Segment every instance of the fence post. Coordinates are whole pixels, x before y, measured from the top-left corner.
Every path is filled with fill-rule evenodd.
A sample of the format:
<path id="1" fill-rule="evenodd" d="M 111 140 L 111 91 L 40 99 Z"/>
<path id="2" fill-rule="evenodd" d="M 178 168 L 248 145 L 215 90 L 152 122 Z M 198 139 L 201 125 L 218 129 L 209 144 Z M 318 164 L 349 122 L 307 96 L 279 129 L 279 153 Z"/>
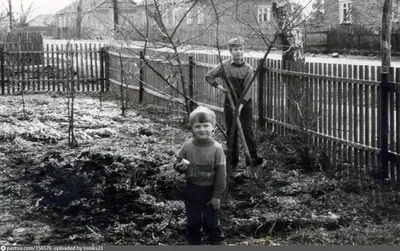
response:
<path id="1" fill-rule="evenodd" d="M 259 65 L 258 82 L 258 105 L 259 115 L 258 113 L 259 118 L 258 123 L 259 121 L 259 128 L 262 130 L 266 129 L 265 128 L 265 111 L 264 113 L 265 107 L 265 99 L 264 94 L 266 78 L 265 70 L 266 70 L 264 58 L 259 60 Z"/>
<path id="2" fill-rule="evenodd" d="M 5 59 L 4 54 L 4 45 L 0 45 L 0 66 L 1 84 L 1 94 L 5 95 L 5 74 L 4 63 Z"/>
<path id="3" fill-rule="evenodd" d="M 143 97 L 144 89 L 143 85 L 144 79 L 144 61 L 145 57 L 144 56 L 144 52 L 142 51 L 140 51 L 140 61 L 139 68 L 140 66 L 139 73 L 139 103 L 142 103 L 143 101 Z"/>
<path id="4" fill-rule="evenodd" d="M 389 81 L 388 80 L 388 72 L 382 72 L 381 75 L 381 102 L 380 107 L 381 117 L 381 121 L 379 122 L 381 126 L 381 148 L 380 155 L 381 167 L 383 172 L 384 178 L 388 178 L 388 161 L 389 157 L 388 148 L 388 93 L 390 85 Z"/>
<path id="5" fill-rule="evenodd" d="M 109 76 L 110 66 L 110 58 L 108 53 L 109 47 L 106 47 L 104 51 L 105 68 L 104 72 L 105 84 L 105 91 L 108 92 L 110 88 Z"/>
<path id="6" fill-rule="evenodd" d="M 194 90 L 193 92 L 194 86 L 194 63 L 193 56 L 189 56 L 189 95 L 190 99 L 193 99 L 194 95 Z M 189 103 L 190 111 L 193 111 L 194 109 L 194 104 L 192 100 L 190 100 Z"/>
<path id="7" fill-rule="evenodd" d="M 104 92 L 104 82 L 105 80 L 104 75 L 105 61 L 104 63 L 105 48 L 103 47 L 101 47 L 100 52 L 100 78 L 101 92 Z"/>

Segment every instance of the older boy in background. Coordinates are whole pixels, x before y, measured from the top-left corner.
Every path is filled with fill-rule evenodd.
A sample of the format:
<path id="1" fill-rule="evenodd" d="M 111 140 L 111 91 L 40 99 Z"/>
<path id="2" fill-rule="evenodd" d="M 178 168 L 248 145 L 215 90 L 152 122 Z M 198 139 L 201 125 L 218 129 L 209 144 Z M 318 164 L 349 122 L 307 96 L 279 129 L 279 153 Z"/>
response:
<path id="1" fill-rule="evenodd" d="M 239 38 L 233 38 L 228 42 L 229 50 L 231 54 L 231 58 L 223 61 L 206 74 L 206 82 L 224 92 L 224 93 L 229 92 L 226 86 L 229 80 L 238 99 L 241 96 L 246 86 L 249 84 L 253 77 L 253 69 L 251 65 L 243 61 L 243 54 L 244 50 L 243 46 L 244 42 Z M 253 130 L 253 120 L 252 93 L 250 88 L 249 90 L 240 102 L 239 107 L 240 120 L 247 145 L 252 159 L 253 165 L 257 166 L 262 164 L 263 159 L 257 155 L 257 146 Z M 224 112 L 225 124 L 227 128 L 227 135 L 229 136 L 231 132 L 231 127 L 234 117 L 234 107 L 231 107 L 227 96 L 225 97 Z M 238 132 L 236 127 L 233 141 L 232 158 L 231 164 L 234 169 L 239 164 L 238 146 Z M 218 84 L 215 80 L 221 76 L 225 83 L 225 86 Z M 246 166 L 250 165 L 250 160 L 246 157 Z"/>

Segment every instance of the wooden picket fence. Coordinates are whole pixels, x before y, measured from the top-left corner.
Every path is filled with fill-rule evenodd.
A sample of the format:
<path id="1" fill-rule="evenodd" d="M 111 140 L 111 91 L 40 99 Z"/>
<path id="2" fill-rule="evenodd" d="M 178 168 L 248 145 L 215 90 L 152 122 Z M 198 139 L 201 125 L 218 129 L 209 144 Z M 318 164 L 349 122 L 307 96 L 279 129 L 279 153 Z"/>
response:
<path id="1" fill-rule="evenodd" d="M 391 179 L 400 181 L 400 111 L 400 88 L 400 69 L 390 69 L 395 83 L 391 83 L 391 88 L 382 89 L 381 67 L 365 65 L 357 65 L 314 63 L 281 62 L 280 60 L 270 60 L 267 62 L 266 95 L 267 106 L 266 117 L 267 123 L 271 124 L 274 129 L 282 131 L 288 128 L 301 126 L 304 121 L 308 122 L 307 131 L 313 135 L 315 143 L 334 156 L 340 161 L 356 168 L 361 179 L 371 172 L 378 172 L 383 169 Z M 299 104 L 303 104 L 302 115 L 296 107 Z"/>
<path id="2" fill-rule="evenodd" d="M 104 51 L 98 45 L 89 43 L 85 44 L 52 45 L 37 51 L 32 45 L 26 44 L 13 44 L 7 43 L 0 45 L 0 81 L 0 95 L 18 94 L 22 92 L 46 92 L 50 91 L 59 92 L 68 92 L 73 82 L 76 92 L 92 92 L 107 91 L 109 87 L 105 85 L 104 66 L 105 68 Z"/>
<path id="3" fill-rule="evenodd" d="M 257 76 L 251 88 L 255 119 L 260 128 L 266 127 L 282 134 L 296 130 L 307 131 L 315 143 L 331 156 L 335 166 L 345 167 L 343 173 L 357 171 L 359 183 L 370 173 L 385 169 L 391 179 L 400 181 L 400 111 L 400 80 L 400 69 L 391 68 L 392 82 L 382 92 L 381 75 L 381 68 L 368 65 L 358 65 L 286 62 L 268 59 Z M 140 57 L 140 49 L 107 48 L 110 65 L 108 79 L 110 83 L 120 89 L 121 84 L 135 93 L 129 96 L 137 102 L 146 102 L 174 110 L 184 111 L 182 96 L 163 81 L 162 77 L 166 78 L 183 93 L 184 89 L 195 101 L 211 108 L 216 112 L 220 122 L 224 123 L 222 117 L 224 97 L 222 93 L 205 82 L 205 73 L 221 61 L 217 55 L 202 53 L 185 53 L 180 56 L 187 86 L 183 86 L 178 75 L 179 67 L 174 59 L 166 60 L 168 53 L 147 51 L 146 60 L 151 61 L 151 67 L 145 65 Z M 255 69 L 261 63 L 259 58 L 245 58 Z M 382 99 L 386 100 L 385 94 L 388 98 L 386 104 Z"/>
<path id="4" fill-rule="evenodd" d="M 319 146 L 333 158 L 335 166 L 351 167 L 342 172 L 356 171 L 360 182 L 371 171 L 384 170 L 391 179 L 400 181 L 400 111 L 400 68 L 391 68 L 389 74 L 392 78 L 386 80 L 387 74 L 383 74 L 380 67 L 367 65 L 285 62 L 268 59 L 257 73 L 251 89 L 255 121 L 260 129 L 267 128 L 283 134 L 297 130 L 305 131 L 312 137 L 314 144 Z M 18 94 L 22 92 L 67 92 L 71 82 L 76 86 L 76 91 L 83 93 L 114 90 L 122 93 L 132 102 L 153 104 L 177 111 L 185 112 L 184 99 L 180 93 L 185 93 L 198 103 L 209 107 L 217 113 L 218 121 L 223 124 L 223 114 L 224 94 L 204 81 L 206 73 L 221 61 L 218 56 L 210 53 L 182 53 L 179 58 L 182 64 L 184 82 L 182 82 L 179 65 L 172 53 L 148 50 L 145 55 L 141 48 L 115 47 L 101 47 L 90 44 L 82 44 L 49 46 L 40 51 L 29 50 L 21 51 L 2 46 L 0 52 L 1 71 L 0 95 Z M 252 65 L 255 69 L 263 62 L 258 58 L 245 57 L 245 61 Z M 41 58 L 41 64 L 29 59 L 34 57 Z M 165 79 L 180 92 L 166 84 Z M 146 66 L 144 59 L 151 63 Z M 224 55 L 221 60 L 228 59 Z"/>

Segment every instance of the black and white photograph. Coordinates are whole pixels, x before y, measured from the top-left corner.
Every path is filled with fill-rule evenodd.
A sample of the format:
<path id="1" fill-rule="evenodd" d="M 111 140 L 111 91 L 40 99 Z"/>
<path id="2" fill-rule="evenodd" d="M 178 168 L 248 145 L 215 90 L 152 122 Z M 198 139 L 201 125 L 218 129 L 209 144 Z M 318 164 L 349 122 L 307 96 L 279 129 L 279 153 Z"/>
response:
<path id="1" fill-rule="evenodd" d="M 75 251 L 105 251 L 109 248 L 203 246 L 268 247 L 277 246 L 297 249 L 301 247 L 400 246 L 400 0 L 0 0 L 0 250 Z"/>

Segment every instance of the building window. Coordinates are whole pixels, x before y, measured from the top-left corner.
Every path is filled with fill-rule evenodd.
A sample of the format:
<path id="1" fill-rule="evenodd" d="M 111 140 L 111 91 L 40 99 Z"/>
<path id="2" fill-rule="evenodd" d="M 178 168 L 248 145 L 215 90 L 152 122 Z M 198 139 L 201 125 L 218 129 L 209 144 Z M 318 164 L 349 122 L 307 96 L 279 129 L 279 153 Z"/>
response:
<path id="1" fill-rule="evenodd" d="M 258 6 L 258 10 L 257 21 L 260 22 L 265 22 L 270 21 L 271 13 L 271 8 L 268 6 Z"/>
<path id="2" fill-rule="evenodd" d="M 173 23 L 173 15 L 170 11 L 170 13 L 167 13 L 164 18 L 164 24 L 168 26 L 172 25 Z"/>
<path id="3" fill-rule="evenodd" d="M 194 9 L 193 9 L 187 14 L 186 19 L 186 24 L 190 25 L 194 23 L 195 13 L 194 14 Z"/>
<path id="4" fill-rule="evenodd" d="M 186 24 L 190 25 L 195 24 L 204 24 L 205 22 L 205 18 L 204 9 L 194 8 L 187 13 L 186 18 Z"/>
<path id="5" fill-rule="evenodd" d="M 181 20 L 183 16 L 183 14 L 184 14 L 182 9 L 181 8 L 177 8 L 172 10 L 172 24 L 173 26 L 177 26 L 182 20 Z"/>
<path id="6" fill-rule="evenodd" d="M 350 2 L 342 2 L 340 8 L 341 6 L 340 15 L 340 23 L 347 24 L 353 23 L 352 22 L 352 3 Z"/>
<path id="7" fill-rule="evenodd" d="M 197 23 L 199 24 L 203 24 L 205 23 L 204 10 L 199 10 L 198 13 Z"/>

